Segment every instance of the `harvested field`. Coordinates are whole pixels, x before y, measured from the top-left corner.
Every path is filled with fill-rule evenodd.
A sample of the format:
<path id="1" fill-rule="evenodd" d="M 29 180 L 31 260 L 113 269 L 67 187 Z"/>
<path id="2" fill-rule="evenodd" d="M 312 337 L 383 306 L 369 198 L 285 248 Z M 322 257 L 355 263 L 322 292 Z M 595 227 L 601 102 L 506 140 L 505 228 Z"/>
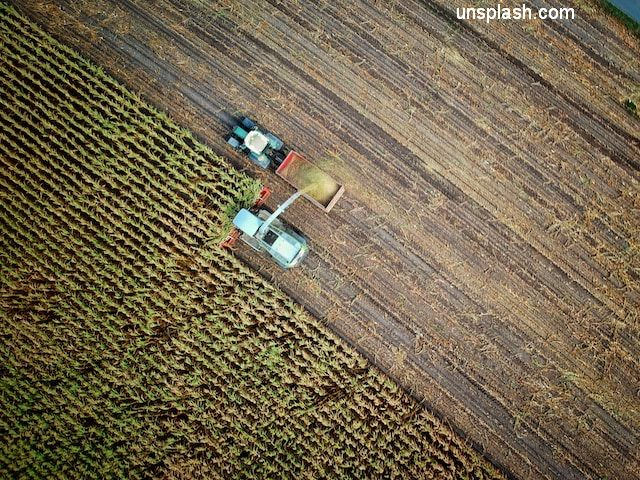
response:
<path id="1" fill-rule="evenodd" d="M 363 358 L 233 256 L 216 245 L 229 225 L 227 213 L 252 204 L 261 185 L 231 167 L 175 124 L 72 51 L 47 36 L 6 5 L 0 4 L 0 233 L 0 478 L 352 478 L 356 477 L 447 478 L 503 478 L 493 467 L 480 459 L 451 431 Z"/>
<path id="2" fill-rule="evenodd" d="M 566 1 L 577 9 L 577 19 L 566 22 L 495 22 L 490 25 L 458 21 L 453 10 L 462 0 L 293 2 L 265 1 L 24 1 L 19 6 L 58 38 L 73 45 L 179 121 L 195 130 L 218 153 L 228 153 L 222 139 L 236 110 L 252 116 L 322 166 L 348 188 L 329 216 L 304 202 L 287 212 L 287 219 L 310 235 L 313 251 L 304 269 L 284 273 L 245 248 L 237 254 L 388 372 L 510 475 L 521 478 L 640 478 L 640 383 L 639 306 L 640 302 L 640 201 L 639 196 L 640 120 L 624 106 L 640 85 L 640 46 L 637 38 L 599 10 L 596 0 Z M 283 199 L 292 191 L 273 175 L 251 169 Z M 530 4 L 559 6 L 559 2 L 536 0 Z"/>

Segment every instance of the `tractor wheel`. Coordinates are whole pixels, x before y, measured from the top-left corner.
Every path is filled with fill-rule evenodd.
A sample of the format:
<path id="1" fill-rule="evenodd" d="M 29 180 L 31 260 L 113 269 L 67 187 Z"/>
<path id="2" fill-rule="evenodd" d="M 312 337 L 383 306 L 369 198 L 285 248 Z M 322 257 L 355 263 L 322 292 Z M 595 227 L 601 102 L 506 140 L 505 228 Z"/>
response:
<path id="1" fill-rule="evenodd" d="M 273 163 L 275 168 L 277 169 L 283 162 L 285 158 L 285 155 L 281 152 L 276 150 L 273 154 Z"/>
<path id="2" fill-rule="evenodd" d="M 227 138 L 227 143 L 235 149 L 238 149 L 240 145 L 240 141 L 234 137 L 233 136 L 229 136 L 228 140 Z"/>
<path id="3" fill-rule="evenodd" d="M 248 130 L 249 130 L 253 129 L 256 125 L 256 123 L 252 120 L 247 117 L 243 117 L 242 116 L 240 124 Z"/>

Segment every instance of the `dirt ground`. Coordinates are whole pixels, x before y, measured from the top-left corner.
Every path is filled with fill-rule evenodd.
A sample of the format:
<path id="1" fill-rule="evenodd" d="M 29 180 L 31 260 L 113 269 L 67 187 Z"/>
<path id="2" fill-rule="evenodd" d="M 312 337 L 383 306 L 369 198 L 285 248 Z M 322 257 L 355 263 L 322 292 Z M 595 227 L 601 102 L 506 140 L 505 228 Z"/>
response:
<path id="1" fill-rule="evenodd" d="M 113 1 L 22 0 L 13 2 L 59 40 L 70 44 L 204 139 L 214 150 L 260 177 L 274 189 L 274 206 L 293 190 L 271 173 L 258 171 L 226 148 L 223 137 L 235 113 L 245 113 L 262 123 L 346 184 L 346 193 L 329 215 L 306 202 L 293 206 L 285 217 L 310 237 L 312 251 L 305 267 L 284 273 L 246 248 L 238 248 L 239 255 L 397 380 L 509 476 L 520 478 L 640 478 L 640 399 L 640 231 L 640 120 L 625 110 L 623 102 L 640 89 L 640 41 L 586 0 L 562 3 L 576 7 L 577 19 L 561 23 L 536 21 L 483 24 L 456 20 L 454 7 L 463 1 L 292 2 L 235 0 Z M 561 5 L 534 0 L 532 6 Z"/>

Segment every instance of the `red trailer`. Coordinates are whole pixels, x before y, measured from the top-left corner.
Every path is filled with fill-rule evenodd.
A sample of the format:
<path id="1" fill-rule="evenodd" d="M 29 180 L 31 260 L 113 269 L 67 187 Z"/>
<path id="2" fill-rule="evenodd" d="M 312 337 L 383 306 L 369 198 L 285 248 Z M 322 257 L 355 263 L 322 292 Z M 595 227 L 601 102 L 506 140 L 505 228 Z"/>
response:
<path id="1" fill-rule="evenodd" d="M 329 212 L 344 192 L 344 186 L 339 184 L 329 175 L 297 152 L 293 150 L 289 152 L 284 160 L 276 170 L 276 174 L 285 180 L 299 191 L 303 191 L 303 195 L 314 204 L 322 209 L 326 212 Z"/>

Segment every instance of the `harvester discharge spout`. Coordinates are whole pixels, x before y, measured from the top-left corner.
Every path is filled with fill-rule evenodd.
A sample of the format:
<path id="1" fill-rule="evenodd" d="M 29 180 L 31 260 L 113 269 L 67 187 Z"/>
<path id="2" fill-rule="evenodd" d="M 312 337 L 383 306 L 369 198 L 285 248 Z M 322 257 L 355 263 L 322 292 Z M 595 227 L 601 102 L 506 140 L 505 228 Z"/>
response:
<path id="1" fill-rule="evenodd" d="M 296 200 L 306 192 L 302 190 L 296 192 L 292 195 L 284 202 L 267 218 L 259 229 L 256 236 L 259 238 L 263 238 L 273 221 L 280 215 Z"/>

